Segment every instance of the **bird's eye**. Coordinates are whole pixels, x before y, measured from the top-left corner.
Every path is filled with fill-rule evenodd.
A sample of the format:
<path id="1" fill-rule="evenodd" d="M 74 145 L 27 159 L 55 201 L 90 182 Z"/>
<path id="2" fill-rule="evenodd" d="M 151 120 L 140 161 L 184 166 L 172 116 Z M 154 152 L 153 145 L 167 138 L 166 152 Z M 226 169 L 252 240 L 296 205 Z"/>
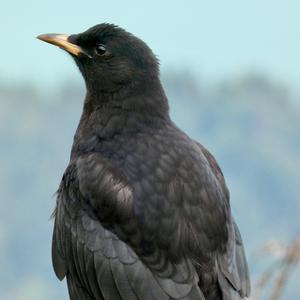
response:
<path id="1" fill-rule="evenodd" d="M 97 45 L 96 46 L 96 52 L 99 56 L 103 56 L 107 54 L 107 50 L 105 46 L 103 44 L 99 44 Z"/>

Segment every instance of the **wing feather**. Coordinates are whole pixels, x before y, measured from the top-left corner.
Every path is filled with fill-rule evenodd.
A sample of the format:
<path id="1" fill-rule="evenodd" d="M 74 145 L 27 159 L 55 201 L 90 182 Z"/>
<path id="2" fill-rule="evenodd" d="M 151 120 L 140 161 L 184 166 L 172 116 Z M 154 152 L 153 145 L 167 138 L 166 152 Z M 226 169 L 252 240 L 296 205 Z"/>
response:
<path id="1" fill-rule="evenodd" d="M 199 280 L 194 263 L 198 263 L 195 254 L 210 251 L 223 252 L 216 246 L 228 238 L 227 253 L 218 256 L 218 281 L 225 300 L 249 295 L 250 287 L 248 269 L 242 242 L 236 224 L 227 230 L 222 225 L 230 216 L 227 191 L 222 188 L 225 184 L 210 155 L 208 164 L 202 161 L 201 169 L 195 167 L 191 159 L 185 159 L 178 168 L 174 180 L 170 182 L 166 207 L 162 209 L 161 232 L 171 234 L 158 237 L 158 247 L 146 256 L 140 256 L 132 248 L 140 239 L 136 225 L 130 222 L 122 228 L 130 230 L 122 232 L 130 238 L 125 243 L 109 226 L 104 226 L 101 218 L 113 213 L 113 222 L 124 222 L 132 209 L 132 188 L 111 167 L 106 165 L 104 160 L 93 153 L 70 167 L 71 183 L 61 187 L 58 197 L 58 204 L 53 239 L 53 263 L 56 273 L 61 280 L 67 274 L 70 295 L 77 299 L 85 293 L 92 299 L 116 300 L 127 299 L 160 299 L 165 300 L 172 299 L 201 300 L 205 299 L 198 285 Z M 186 259 L 179 259 L 178 263 L 170 262 L 166 255 L 170 254 L 177 258 L 177 253 L 184 250 L 181 246 L 186 240 L 188 252 L 181 253 Z M 170 243 L 175 232 L 179 235 L 173 244 L 174 248 L 165 251 L 163 246 L 166 241 Z M 188 175 L 191 170 L 195 173 L 192 179 Z M 118 219 L 118 214 L 124 212 L 123 218 Z M 194 199 L 195 192 L 199 197 L 198 202 Z M 190 253 L 193 258 L 193 264 L 188 257 Z M 107 198 L 112 206 L 106 206 Z M 215 165 L 213 171 L 208 169 Z M 214 220 L 222 221 L 216 224 Z M 206 226 L 212 224 L 211 228 Z M 143 180 L 143 185 L 147 186 Z M 170 216 L 171 211 L 174 215 Z"/>

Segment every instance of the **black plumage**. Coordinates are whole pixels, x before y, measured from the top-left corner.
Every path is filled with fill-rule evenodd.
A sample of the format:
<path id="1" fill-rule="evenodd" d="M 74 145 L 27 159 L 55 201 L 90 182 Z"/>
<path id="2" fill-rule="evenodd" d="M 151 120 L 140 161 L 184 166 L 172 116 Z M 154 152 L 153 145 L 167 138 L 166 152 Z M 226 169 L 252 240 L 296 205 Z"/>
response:
<path id="1" fill-rule="evenodd" d="M 201 145 L 191 139 L 169 119 L 168 102 L 160 82 L 158 62 L 152 52 L 144 42 L 119 27 L 106 23 L 92 27 L 84 33 L 69 36 L 61 35 L 40 35 L 40 39 L 59 46 L 71 53 L 85 80 L 87 91 L 82 115 L 75 135 L 69 164 L 63 176 L 58 192 L 52 248 L 54 270 L 59 279 L 66 277 L 71 299 L 211 299 L 234 300 L 249 296 L 250 284 L 247 264 L 239 231 L 231 215 L 228 191 L 221 171 L 213 156 Z"/>

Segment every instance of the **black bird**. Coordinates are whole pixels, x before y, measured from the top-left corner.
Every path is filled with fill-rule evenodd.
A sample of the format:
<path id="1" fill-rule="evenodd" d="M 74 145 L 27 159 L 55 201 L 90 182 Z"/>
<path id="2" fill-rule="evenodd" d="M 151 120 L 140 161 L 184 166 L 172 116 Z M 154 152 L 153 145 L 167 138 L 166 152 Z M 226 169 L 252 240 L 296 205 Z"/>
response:
<path id="1" fill-rule="evenodd" d="M 60 281 L 66 276 L 70 299 L 121 299 L 125 300 L 142 299 L 215 299 L 232 300 L 241 299 L 249 295 L 250 283 L 247 264 L 240 234 L 231 214 L 228 191 L 221 171 L 213 156 L 200 144 L 190 138 L 170 120 L 168 102 L 160 81 L 158 61 L 148 46 L 141 40 L 117 26 L 109 24 L 99 24 L 82 33 L 73 35 L 45 34 L 37 37 L 42 40 L 61 47 L 72 55 L 84 78 L 87 90 L 82 115 L 75 135 L 69 164 L 64 174 L 58 191 L 52 247 L 52 259 L 55 272 Z"/>

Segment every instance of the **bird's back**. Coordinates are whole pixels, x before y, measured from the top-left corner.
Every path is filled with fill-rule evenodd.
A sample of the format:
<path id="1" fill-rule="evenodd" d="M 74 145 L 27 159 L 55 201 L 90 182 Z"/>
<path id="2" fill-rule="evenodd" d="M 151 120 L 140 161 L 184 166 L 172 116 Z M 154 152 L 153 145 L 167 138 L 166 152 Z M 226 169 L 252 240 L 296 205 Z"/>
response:
<path id="1" fill-rule="evenodd" d="M 164 122 L 137 132 L 117 135 L 112 140 L 104 141 L 94 145 L 94 151 L 73 158 L 63 178 L 59 192 L 53 243 L 53 263 L 58 276 L 62 278 L 67 275 L 71 299 L 83 299 L 82 293 L 86 293 L 85 299 L 139 299 L 239 299 L 247 294 L 248 275 L 241 242 L 237 242 L 236 231 L 230 213 L 228 194 L 223 177 L 213 158 L 207 150 L 190 139 L 170 122 Z M 227 255 L 233 248 L 237 257 Z M 223 289 L 231 291 L 226 298 Z"/>

